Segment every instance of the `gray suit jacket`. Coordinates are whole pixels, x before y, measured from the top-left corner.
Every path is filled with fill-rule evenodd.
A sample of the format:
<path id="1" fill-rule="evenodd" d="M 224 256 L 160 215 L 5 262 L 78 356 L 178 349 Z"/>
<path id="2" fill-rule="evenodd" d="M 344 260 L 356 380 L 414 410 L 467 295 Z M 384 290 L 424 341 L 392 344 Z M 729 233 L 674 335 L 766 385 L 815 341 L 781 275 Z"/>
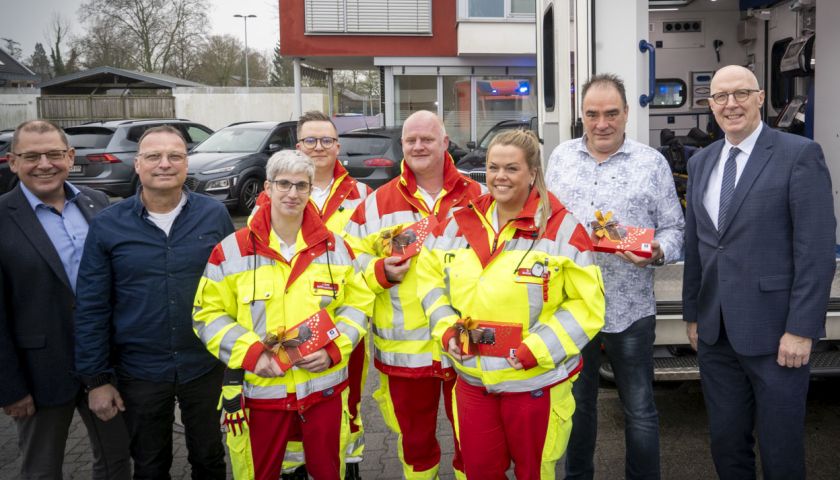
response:
<path id="1" fill-rule="evenodd" d="M 737 185 L 729 207 L 726 222 L 717 230 L 703 204 L 703 199 L 712 169 L 719 158 L 724 142 L 720 140 L 694 155 L 689 161 L 685 240 L 685 263 L 683 289 L 684 319 L 698 322 L 699 339 L 710 345 L 718 341 L 722 319 L 729 341 L 736 352 L 749 356 L 775 354 L 778 350 L 780 337 L 786 332 L 815 339 L 825 335 L 825 315 L 835 268 L 835 221 L 830 177 L 820 146 L 805 138 L 773 130 L 765 124 Z"/>
<path id="2" fill-rule="evenodd" d="M 61 405 L 73 401 L 82 385 L 70 374 L 74 364 L 73 313 L 75 298 L 68 278 L 58 254 L 19 186 L 0 197 L 0 293 L 0 363 L 3 372 L 0 381 L 0 406 L 10 405 L 31 393 L 37 407 Z M 109 205 L 107 195 L 84 187 L 78 187 L 81 192 L 76 204 L 89 222 L 94 214 Z"/>

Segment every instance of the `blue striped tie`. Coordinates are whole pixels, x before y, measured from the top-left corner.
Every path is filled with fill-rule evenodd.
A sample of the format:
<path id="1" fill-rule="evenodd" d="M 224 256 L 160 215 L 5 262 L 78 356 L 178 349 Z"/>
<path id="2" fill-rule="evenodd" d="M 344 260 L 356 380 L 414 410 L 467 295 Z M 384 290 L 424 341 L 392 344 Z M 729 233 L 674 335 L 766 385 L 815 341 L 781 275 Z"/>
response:
<path id="1" fill-rule="evenodd" d="M 735 188 L 737 167 L 736 164 L 736 158 L 740 152 L 740 148 L 732 147 L 728 155 L 724 168 L 720 194 L 718 222 L 718 228 L 719 232 L 723 228 L 729 204 L 733 196 Z"/>

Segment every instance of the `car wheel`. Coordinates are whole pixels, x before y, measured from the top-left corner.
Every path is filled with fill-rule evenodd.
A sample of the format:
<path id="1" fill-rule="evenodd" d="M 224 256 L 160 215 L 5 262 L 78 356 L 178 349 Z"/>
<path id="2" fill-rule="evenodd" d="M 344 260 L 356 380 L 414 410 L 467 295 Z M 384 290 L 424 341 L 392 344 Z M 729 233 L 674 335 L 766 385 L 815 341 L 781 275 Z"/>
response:
<path id="1" fill-rule="evenodd" d="M 238 206 L 240 213 L 249 214 L 253 209 L 256 203 L 257 198 L 262 189 L 263 181 L 254 175 L 245 179 L 240 185 Z"/>

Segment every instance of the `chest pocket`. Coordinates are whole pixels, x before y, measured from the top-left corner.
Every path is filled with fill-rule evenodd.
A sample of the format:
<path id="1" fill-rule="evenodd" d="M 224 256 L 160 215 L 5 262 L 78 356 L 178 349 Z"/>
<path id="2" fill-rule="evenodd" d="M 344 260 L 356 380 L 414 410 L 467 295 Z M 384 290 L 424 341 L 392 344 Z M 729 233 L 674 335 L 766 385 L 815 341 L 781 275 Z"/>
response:
<path id="1" fill-rule="evenodd" d="M 265 272 L 258 272 L 256 279 L 253 275 L 252 271 L 240 278 L 237 282 L 240 318 L 251 318 L 251 329 L 262 337 L 267 333 L 267 306 L 277 293 L 273 279 L 263 277 L 268 275 L 259 275 Z"/>
<path id="2" fill-rule="evenodd" d="M 333 274 L 331 279 L 328 272 L 319 272 L 308 277 L 307 280 L 310 294 L 318 300 L 320 308 L 325 308 L 334 302 L 338 305 L 343 304 L 344 290 L 344 278 L 343 271 L 339 271 L 340 269 L 333 267 Z"/>

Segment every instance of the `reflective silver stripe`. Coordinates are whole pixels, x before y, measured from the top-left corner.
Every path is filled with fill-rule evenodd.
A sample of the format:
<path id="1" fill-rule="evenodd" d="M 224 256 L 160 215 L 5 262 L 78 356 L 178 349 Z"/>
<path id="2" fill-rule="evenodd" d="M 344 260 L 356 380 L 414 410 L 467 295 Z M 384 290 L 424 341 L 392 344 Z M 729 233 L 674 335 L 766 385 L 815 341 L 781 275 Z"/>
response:
<path id="1" fill-rule="evenodd" d="M 418 368 L 430 366 L 432 365 L 432 353 L 409 354 L 390 352 L 384 352 L 378 349 L 374 349 L 375 358 L 383 364 L 391 366 L 411 368 Z"/>
<path id="2" fill-rule="evenodd" d="M 314 258 L 311 263 L 315 264 L 328 265 L 333 267 L 340 266 L 348 266 L 352 265 L 352 260 L 344 245 L 344 241 L 339 238 L 335 247 L 337 251 L 326 252 Z M 329 259 L 327 259 L 327 255 L 329 255 Z"/>
<path id="3" fill-rule="evenodd" d="M 437 323 L 442 319 L 448 316 L 456 316 L 458 315 L 454 309 L 449 305 L 442 305 L 436 309 L 429 315 L 430 325 L 430 330 L 434 328 Z"/>
<path id="4" fill-rule="evenodd" d="M 259 399 L 278 399 L 287 397 L 287 390 L 286 385 L 282 384 L 277 385 L 261 386 L 252 384 L 246 381 L 243 386 L 243 394 L 246 398 Z"/>
<path id="5" fill-rule="evenodd" d="M 194 321 L 193 326 L 199 338 L 205 345 L 222 330 L 228 325 L 236 322 L 233 318 L 227 315 L 222 315 L 211 321 L 207 322 Z"/>
<path id="6" fill-rule="evenodd" d="M 538 321 L 543 309 L 543 284 L 526 284 L 527 289 L 529 308 L 529 328 L 532 328 Z"/>
<path id="7" fill-rule="evenodd" d="M 353 455 L 357 449 L 361 448 L 364 444 L 364 435 L 360 435 L 354 442 L 348 443 L 345 451 L 347 458 Z M 344 459 L 349 463 L 359 463 L 357 462 L 349 462 L 350 458 Z"/>
<path id="8" fill-rule="evenodd" d="M 243 335 L 247 334 L 247 330 L 240 325 L 236 324 L 225 333 L 220 343 L 219 350 L 219 358 L 223 363 L 228 364 L 230 359 L 231 353 L 236 341 Z"/>
<path id="9" fill-rule="evenodd" d="M 220 282 L 224 280 L 224 274 L 222 269 L 220 265 L 216 265 L 208 263 L 205 268 L 203 275 L 210 280 L 214 282 Z"/>
<path id="10" fill-rule="evenodd" d="M 566 379 L 571 371 L 576 368 L 580 361 L 580 355 L 575 355 L 564 364 L 560 365 L 555 369 L 537 376 L 528 379 L 504 381 L 491 385 L 486 385 L 486 389 L 491 393 L 512 392 L 528 392 L 554 384 Z"/>
<path id="11" fill-rule="evenodd" d="M 546 324 L 540 323 L 530 329 L 530 334 L 538 336 L 545 345 L 548 350 L 555 365 L 561 363 L 565 358 L 567 354 L 557 334 Z"/>
<path id="12" fill-rule="evenodd" d="M 478 356 L 474 356 L 466 360 L 461 363 L 464 367 L 473 368 L 478 368 L 478 362 L 477 364 Z"/>
<path id="13" fill-rule="evenodd" d="M 507 369 L 511 367 L 505 358 L 499 357 L 481 357 L 481 367 L 483 371 L 491 371 Z"/>
<path id="14" fill-rule="evenodd" d="M 367 317 L 364 312 L 354 307 L 346 305 L 343 305 L 335 310 L 335 317 L 342 317 L 356 324 L 357 328 L 364 329 L 367 322 Z"/>
<path id="15" fill-rule="evenodd" d="M 396 340 L 401 341 L 405 340 L 414 341 L 426 341 L 431 339 L 430 332 L 428 329 L 424 328 L 411 330 L 407 330 L 400 328 L 382 328 L 378 327 L 374 324 L 372 326 L 373 334 L 385 340 Z"/>
<path id="16" fill-rule="evenodd" d="M 447 356 L 443 355 L 440 360 L 441 366 L 442 369 L 453 368 L 453 361 Z"/>
<path id="17" fill-rule="evenodd" d="M 435 288 L 428 292 L 425 296 L 421 301 L 422 307 L 426 312 L 440 297 L 444 295 L 443 289 L 439 288 Z"/>
<path id="18" fill-rule="evenodd" d="M 450 271 L 450 267 L 445 267 L 444 270 L 444 274 L 445 292 L 447 296 L 451 299 Z"/>
<path id="19" fill-rule="evenodd" d="M 464 372 L 459 370 L 457 373 L 459 377 L 468 383 L 474 386 L 481 387 L 485 386 L 481 379 L 477 377 L 468 374 Z"/>
<path id="20" fill-rule="evenodd" d="M 224 257 L 226 262 L 243 258 L 235 234 L 231 234 L 224 238 L 220 243 Z"/>
<path id="21" fill-rule="evenodd" d="M 283 464 L 288 462 L 297 464 L 301 464 L 305 462 L 304 452 L 300 451 L 296 452 L 291 451 L 287 448 L 284 455 Z M 291 473 L 298 467 L 294 467 L 288 472 L 284 471 L 283 473 Z"/>
<path id="22" fill-rule="evenodd" d="M 324 391 L 339 384 L 348 378 L 348 372 L 346 367 L 345 367 L 329 374 L 313 378 L 304 382 L 296 384 L 296 398 L 299 399 L 305 398 L 311 394 Z"/>
<path id="23" fill-rule="evenodd" d="M 357 269 L 360 271 L 364 271 L 368 266 L 370 262 L 376 260 L 378 257 L 370 254 L 359 252 L 356 258 Z"/>
<path id="24" fill-rule="evenodd" d="M 356 238 L 361 238 L 363 235 L 360 225 L 354 221 L 349 221 L 345 227 L 344 231 L 349 235 Z"/>
<path id="25" fill-rule="evenodd" d="M 383 215 L 377 218 L 378 222 L 376 230 L 378 231 L 386 228 L 390 228 L 402 224 L 409 224 L 414 223 L 423 219 L 423 215 L 409 210 L 404 210 Z M 370 218 L 368 218 L 368 222 L 370 225 Z"/>
<path id="26" fill-rule="evenodd" d="M 254 330 L 260 337 L 264 337 L 266 333 L 266 301 L 253 301 L 250 305 L 251 322 Z"/>
<path id="27" fill-rule="evenodd" d="M 336 327 L 341 333 L 345 335 L 350 339 L 351 343 L 354 348 L 358 343 L 360 339 L 360 334 L 358 330 L 344 322 L 337 322 Z"/>
<path id="28" fill-rule="evenodd" d="M 560 323 L 564 329 L 571 338 L 577 347 L 581 350 L 587 345 L 590 340 L 585 331 L 571 313 L 565 310 L 558 310 L 554 316 Z"/>
<path id="29" fill-rule="evenodd" d="M 392 308 L 392 319 L 391 319 L 394 330 L 404 330 L 405 320 L 402 305 L 402 300 L 400 297 L 400 287 L 387 289 Z"/>
<path id="30" fill-rule="evenodd" d="M 327 307 L 334 299 L 332 296 L 321 296 L 321 299 L 319 303 L 319 307 L 323 309 Z"/>

